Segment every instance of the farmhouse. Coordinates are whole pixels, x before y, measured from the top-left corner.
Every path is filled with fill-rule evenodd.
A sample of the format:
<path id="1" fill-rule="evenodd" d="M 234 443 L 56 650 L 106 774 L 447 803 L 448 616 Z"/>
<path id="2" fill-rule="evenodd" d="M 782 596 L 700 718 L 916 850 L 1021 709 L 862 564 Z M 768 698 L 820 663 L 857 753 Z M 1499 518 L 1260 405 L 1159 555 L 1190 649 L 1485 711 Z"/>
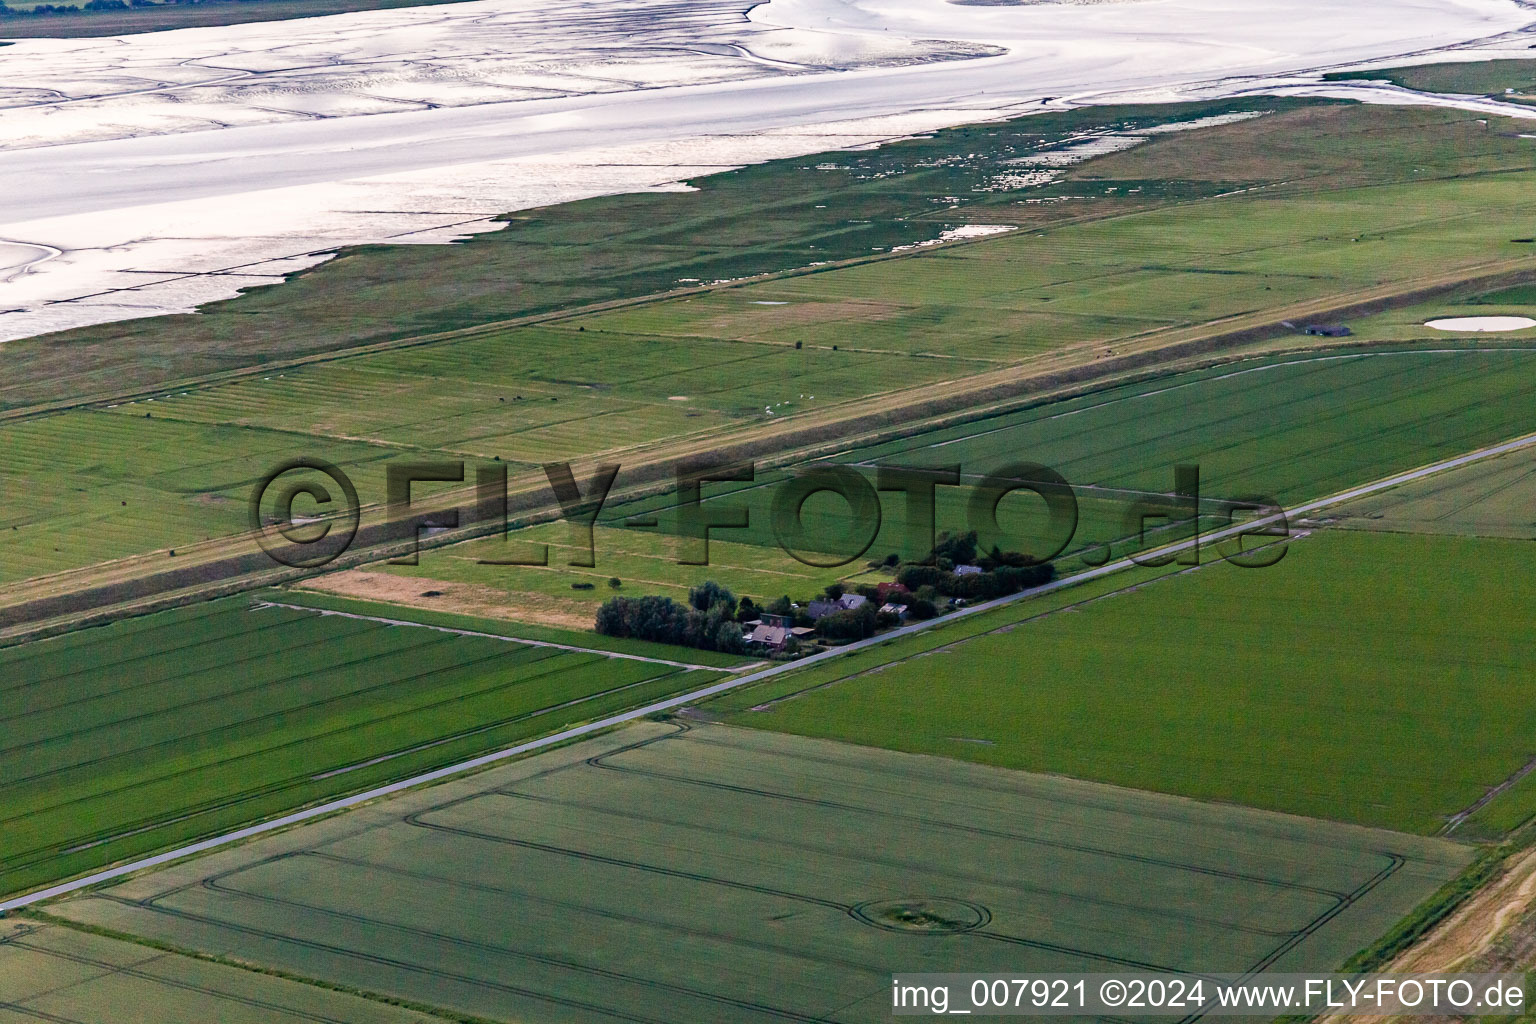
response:
<path id="1" fill-rule="evenodd" d="M 795 627 L 784 624 L 770 624 L 761 621 L 747 624 L 751 628 L 744 638 L 747 645 L 772 651 L 782 650 L 791 638 L 802 638 L 813 634 L 814 630 L 804 627 Z M 782 616 L 771 616 L 776 619 L 782 619 Z"/>
<path id="2" fill-rule="evenodd" d="M 811 601 L 808 607 L 809 614 L 813 620 L 819 620 L 840 611 L 858 609 L 867 603 L 867 598 L 861 595 L 853 594 L 845 594 L 835 600 L 825 601 Z"/>

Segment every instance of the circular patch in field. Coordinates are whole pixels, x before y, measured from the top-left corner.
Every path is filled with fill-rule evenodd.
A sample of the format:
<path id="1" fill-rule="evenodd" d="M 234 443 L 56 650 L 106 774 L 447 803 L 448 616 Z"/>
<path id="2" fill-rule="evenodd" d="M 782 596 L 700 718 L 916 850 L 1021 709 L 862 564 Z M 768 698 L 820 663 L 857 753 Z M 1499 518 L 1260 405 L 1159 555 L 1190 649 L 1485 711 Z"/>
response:
<path id="1" fill-rule="evenodd" d="M 1438 319 L 1428 322 L 1424 325 L 1437 330 L 1455 332 L 1506 332 L 1523 330 L 1536 327 L 1536 319 L 1516 316 L 1488 316 Z"/>
<path id="2" fill-rule="evenodd" d="M 981 905 L 957 899 L 928 897 L 912 897 L 866 901 L 851 908 L 850 914 L 859 921 L 884 930 L 922 934 L 955 934 L 971 931 L 990 923 L 990 911 Z"/>

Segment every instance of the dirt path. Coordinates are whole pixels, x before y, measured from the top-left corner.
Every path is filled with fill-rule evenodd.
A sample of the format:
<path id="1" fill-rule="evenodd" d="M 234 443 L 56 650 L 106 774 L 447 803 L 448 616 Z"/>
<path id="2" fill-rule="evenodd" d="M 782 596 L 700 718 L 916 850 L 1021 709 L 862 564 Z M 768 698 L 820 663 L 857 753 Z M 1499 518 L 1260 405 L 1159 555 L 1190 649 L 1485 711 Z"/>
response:
<path id="1" fill-rule="evenodd" d="M 1511 861 L 1500 876 L 1429 933 L 1425 938 L 1395 959 L 1389 969 L 1394 972 L 1423 973 L 1450 970 L 1465 961 L 1487 952 L 1507 926 L 1524 914 L 1536 896 L 1536 848 L 1519 855 Z"/>
<path id="2" fill-rule="evenodd" d="M 512 620 L 585 631 L 592 627 L 594 611 L 587 603 L 561 600 L 540 593 L 504 591 L 488 586 L 362 570 L 348 570 L 308 580 L 299 588 L 309 590 L 403 606 L 451 612 L 500 620 Z"/>

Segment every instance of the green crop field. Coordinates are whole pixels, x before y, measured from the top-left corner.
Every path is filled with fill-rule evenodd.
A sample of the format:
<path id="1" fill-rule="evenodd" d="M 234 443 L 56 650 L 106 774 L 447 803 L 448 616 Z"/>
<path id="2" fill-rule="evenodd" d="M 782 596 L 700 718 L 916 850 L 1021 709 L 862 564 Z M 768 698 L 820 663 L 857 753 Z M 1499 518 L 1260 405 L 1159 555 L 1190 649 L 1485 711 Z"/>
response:
<path id="1" fill-rule="evenodd" d="M 1203 497 L 1222 499 L 1264 496 L 1290 505 L 1528 432 L 1536 350 L 1521 347 L 1468 350 L 1446 348 L 1264 357 L 1115 388 L 841 453 L 826 461 L 868 467 L 878 463 L 912 466 L 959 465 L 968 484 L 1015 461 L 1051 466 L 1079 490 L 1083 520 L 1078 545 L 1101 543 L 1120 536 L 1127 492 L 1169 492 L 1178 464 L 1198 464 Z M 746 506 L 752 529 L 718 531 L 721 539 L 772 544 L 770 504 L 785 474 L 769 471 L 757 485 L 710 484 L 715 502 Z M 663 530 L 677 528 L 668 497 L 614 505 L 603 517 L 616 525 L 643 512 L 659 512 Z M 829 495 L 805 516 L 822 533 L 846 528 L 846 503 Z M 963 528 L 967 488 L 941 488 L 940 528 Z M 899 494 L 884 500 L 892 522 L 871 551 L 880 556 L 893 546 L 904 528 Z M 1010 521 L 1023 531 L 1040 522 L 1040 509 L 1019 496 Z"/>
<path id="2" fill-rule="evenodd" d="M 954 463 L 988 469 L 1021 458 L 1051 466 L 1075 484 L 1166 491 L 1172 487 L 1174 464 L 1199 464 L 1203 494 L 1226 497 L 1263 495 L 1285 502 L 1325 495 L 1353 485 L 1526 433 L 1536 350 L 1458 351 L 1448 347 L 1431 351 L 1381 351 L 1256 359 L 1034 409 L 892 443 L 858 453 L 861 461 L 875 459 L 918 465 Z"/>
<path id="3" fill-rule="evenodd" d="M 49 906 L 49 914 L 323 981 L 489 1021 L 887 1021 L 892 973 L 956 968 L 981 971 L 1224 971 L 1330 969 L 1382 932 L 1469 861 L 1471 850 L 1455 844 L 963 764 L 725 727 L 650 723 L 380 805 L 373 811 L 310 826 Z"/>
<path id="4" fill-rule="evenodd" d="M 1536 540 L 1536 455 L 1526 449 L 1453 470 L 1331 509 L 1327 515 L 1346 527 L 1356 529 Z"/>
<path id="5" fill-rule="evenodd" d="M 425 1024 L 439 1020 L 427 1014 L 246 970 L 184 956 L 59 925 L 10 921 L 0 923 L 0 976 L 6 983 L 0 1001 L 0 1021 L 11 1024 L 49 1020 L 55 1024 L 273 1024 Z"/>
<path id="6" fill-rule="evenodd" d="M 1536 601 L 1529 589 L 1509 586 L 1536 567 L 1536 549 L 1522 542 L 1325 531 L 1295 542 L 1280 565 L 1257 571 L 1216 564 L 1181 573 L 1018 625 L 1000 622 L 993 632 L 940 647 L 901 639 L 854 664 L 829 663 L 764 688 L 733 695 L 729 707 L 768 706 L 738 713 L 736 721 L 765 728 L 1098 780 L 1140 788 L 1423 833 L 1435 832 L 1530 762 L 1536 717 L 1525 694 L 1533 663 L 1527 639 Z M 1504 822 L 1515 825 L 1536 810 L 1535 789 L 1508 791 L 1488 806 Z M 1032 613 L 1027 601 L 1013 609 L 1014 623 Z"/>
<path id="7" fill-rule="evenodd" d="M 351 792 L 659 698 L 717 677 L 719 660 L 682 662 L 632 653 L 564 650 L 538 638 L 515 640 L 272 604 L 243 597 L 157 614 L 0 651 L 0 721 L 5 728 L 0 747 L 0 892 L 11 893 L 342 793 Z"/>

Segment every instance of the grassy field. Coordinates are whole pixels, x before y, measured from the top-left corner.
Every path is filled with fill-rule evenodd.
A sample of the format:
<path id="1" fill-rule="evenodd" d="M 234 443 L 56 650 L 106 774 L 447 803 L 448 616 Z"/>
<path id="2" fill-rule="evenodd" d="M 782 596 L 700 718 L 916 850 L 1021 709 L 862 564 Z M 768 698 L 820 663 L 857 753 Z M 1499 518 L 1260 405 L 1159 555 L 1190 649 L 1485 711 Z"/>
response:
<path id="1" fill-rule="evenodd" d="M 0 790 L 5 808 L 0 826 L 0 892 L 15 892 L 345 792 L 350 792 L 665 696 L 716 677 L 721 658 L 677 664 L 671 648 L 650 648 L 660 659 L 634 652 L 650 645 L 620 644 L 617 653 L 547 646 L 568 639 L 467 635 L 441 628 L 355 616 L 368 610 L 341 606 L 351 617 L 241 597 L 163 613 L 0 651 L 5 739 L 0 745 Z"/>
<path id="2" fill-rule="evenodd" d="M 637 639 L 605 636 L 592 632 L 585 621 L 580 629 L 563 628 L 557 625 L 520 622 L 512 630 L 504 619 L 433 607 L 424 602 L 402 617 L 413 623 L 504 636 L 518 640 L 578 647 L 595 651 L 696 664 L 710 668 L 735 669 L 755 662 L 751 657 L 696 649 Z M 377 618 L 387 618 L 400 612 L 400 602 L 351 597 L 294 586 L 257 591 L 255 597 L 259 600 Z"/>
<path id="3" fill-rule="evenodd" d="M 891 443 L 857 453 L 861 461 L 879 459 L 922 466 L 951 462 L 988 469 L 1018 457 L 1052 466 L 1075 485 L 1167 491 L 1177 463 L 1199 464 L 1203 493 L 1216 496 L 1266 495 L 1284 502 L 1321 495 L 1530 431 L 1528 404 L 1536 352 L 1519 350 L 1459 351 L 1449 346 L 1437 351 L 1377 351 L 1255 359 L 1077 399 Z"/>
<path id="4" fill-rule="evenodd" d="M 1333 532 L 1298 540 L 1280 565 L 1259 571 L 1213 565 L 939 649 L 894 642 L 860 665 L 833 663 L 806 671 L 797 689 L 781 680 L 756 700 L 779 702 L 737 716 L 744 724 L 1303 814 L 1425 833 L 1434 832 L 1530 762 L 1535 721 L 1522 694 L 1531 668 L 1525 625 L 1536 612 L 1529 590 L 1509 585 L 1531 571 L 1536 551 L 1519 542 Z M 1503 821 L 1518 822 L 1536 810 L 1531 786 L 1493 801 Z M 749 692 L 733 695 L 731 707 L 750 707 L 755 697 Z"/>
<path id="5" fill-rule="evenodd" d="M 1507 59 L 1477 62 L 1429 64 L 1410 67 L 1329 74 L 1326 78 L 1332 80 L 1364 79 L 1385 80 L 1406 88 L 1424 92 L 1491 95 L 1522 102 L 1531 102 L 1526 93 L 1536 92 L 1536 59 Z M 1506 90 L 1515 90 L 1517 94 L 1506 97 Z"/>
<path id="6" fill-rule="evenodd" d="M 614 196 L 510 215 L 507 229 L 452 246 L 379 246 L 356 249 L 287 283 L 206 307 L 201 314 L 87 328 L 6 345 L 10 371 L 0 387 L 0 408 L 156 387 L 194 375 L 262 365 L 288 357 L 460 328 L 588 303 L 650 295 L 688 284 L 738 278 L 861 256 L 934 237 L 945 227 L 968 222 L 1045 227 L 1226 195 L 1239 201 L 1278 196 L 1362 186 L 1483 176 L 1536 169 L 1536 150 L 1457 111 L 1369 108 L 1269 98 L 1216 104 L 1113 108 L 1035 115 L 1012 122 L 963 127 L 862 152 L 783 160 L 696 180 L 699 192 Z M 1088 163 L 1055 184 L 1025 192 L 997 185 L 998 176 L 1018 169 L 1008 161 L 1058 145 L 1075 135 L 1253 109 L 1277 111 L 1260 120 L 1161 139 L 1127 153 Z M 1478 220 L 1495 224 L 1502 218 L 1490 207 Z"/>
<path id="7" fill-rule="evenodd" d="M 0 581 L 14 581 L 232 533 L 244 527 L 249 491 L 263 474 L 288 457 L 325 457 L 352 473 L 365 502 L 382 500 L 384 461 L 415 457 L 502 459 L 517 473 L 529 461 L 599 456 L 634 444 L 772 420 L 764 408 L 813 413 L 865 391 L 895 388 L 899 381 L 852 370 L 860 361 L 910 363 L 904 383 L 940 379 L 981 366 L 936 358 L 807 350 L 743 341 L 656 341 L 633 334 L 603 342 L 613 355 L 598 367 L 561 369 L 555 350 L 535 346 L 516 359 L 491 360 L 491 342 L 479 339 L 420 353 L 399 353 L 133 403 L 26 420 L 0 428 L 6 493 L 30 492 L 30 502 L 7 507 L 0 528 L 11 527 L 11 542 L 0 554 Z M 992 468 L 1015 453 L 1053 466 L 1075 483 L 1167 490 L 1174 461 L 1196 461 L 1205 466 L 1209 493 L 1234 496 L 1249 489 L 1278 496 L 1371 477 L 1373 469 L 1521 432 L 1531 352 L 1378 355 L 1333 363 L 1294 358 L 1284 367 L 1234 376 L 1214 371 L 1162 385 L 1142 385 L 857 454 L 859 460 L 942 460 Z M 734 348 L 746 359 L 775 358 L 807 369 L 803 376 L 735 374 L 709 353 Z M 712 396 L 677 367 L 688 359 L 721 382 Z M 909 260 L 917 269 L 981 257 L 936 255 Z M 1204 393 L 1194 418 L 1187 415 L 1193 387 Z M 526 332 L 536 341 L 561 332 L 540 328 Z M 1054 417 L 1097 404 L 1101 407 L 1063 420 Z M 575 340 L 605 336 L 571 328 Z M 982 435 L 979 441 L 957 441 L 966 430 Z M 1468 344 L 1451 337 L 1436 348 Z M 475 380 L 474 365 L 491 367 Z"/>
<path id="8" fill-rule="evenodd" d="M 50 913 L 487 1020 L 540 1022 L 826 1020 L 847 1023 L 888 1019 L 892 972 L 946 969 L 1017 971 L 1321 969 L 1335 966 L 1465 865 L 1471 851 L 1453 844 L 728 727 L 649 724 L 148 876 L 50 907 Z M 926 937 L 902 922 L 927 913 Z"/>
<path id="9" fill-rule="evenodd" d="M 1536 283 L 1493 288 L 1469 287 L 1439 298 L 1351 319 L 1349 325 L 1360 340 L 1372 343 L 1410 343 L 1432 345 L 1536 348 L 1536 328 L 1503 332 L 1448 331 L 1425 326 L 1429 321 L 1454 318 L 1509 316 L 1536 317 Z M 1531 245 L 1536 252 L 1536 242 L 1518 244 Z"/>
<path id="10" fill-rule="evenodd" d="M 504 235 L 478 236 L 476 242 L 431 253 L 433 268 L 476 274 L 508 270 L 482 238 L 527 243 L 516 250 L 519 268 L 531 247 L 570 271 L 559 279 L 609 282 L 575 295 L 553 281 L 525 289 L 498 276 L 495 294 L 504 306 L 466 306 L 450 322 L 380 324 L 335 303 L 336 294 L 388 305 L 381 291 L 346 275 L 384 259 L 418 260 L 421 254 L 352 254 L 300 281 L 238 301 L 233 318 L 212 310 L 206 317 L 100 329 L 118 357 L 157 373 L 219 347 L 220 357 L 202 369 L 231 368 L 256 357 L 227 336 L 263 339 L 303 311 L 306 337 L 337 346 L 668 287 L 681 280 L 770 271 L 934 236 L 942 227 L 968 221 L 1015 224 L 1014 234 L 953 248 L 521 327 L 350 357 L 0 424 L 0 492 L 34 496 L 27 503 L 6 503 L 0 524 L 14 541 L 0 553 L 0 585 L 143 553 L 187 546 L 243 527 L 250 486 L 281 459 L 318 454 L 354 472 L 365 500 L 379 500 L 383 460 L 407 455 L 500 460 L 519 472 L 542 460 L 619 458 L 637 448 L 751 431 L 791 418 L 832 421 L 843 402 L 958 379 L 1072 350 L 1084 362 L 1109 355 L 1132 339 L 1423 274 L 1536 253 L 1511 238 L 1536 234 L 1533 155 L 1469 135 L 1464 122 L 1420 113 L 1374 112 L 1372 146 L 1409 146 L 1426 179 L 1411 184 L 1372 184 L 1364 173 L 1338 170 L 1335 189 L 1304 188 L 1305 174 L 1291 184 L 1245 191 L 1230 186 L 1262 180 L 1231 164 L 1231 152 L 1279 136 L 1278 169 L 1297 172 L 1324 128 L 1364 130 L 1360 114 L 1262 101 L 1280 111 L 1239 125 L 1169 137 L 1075 171 L 1075 176 L 1022 199 L 1016 192 L 978 191 L 1005 161 L 1090 125 L 1125 127 L 1209 113 L 1233 105 L 1027 118 L 845 156 L 833 172 L 790 161 L 712 179 L 710 215 L 655 220 L 648 204 L 696 200 L 696 196 L 621 197 L 533 213 Z M 6 345 L 11 369 L 0 403 L 17 404 L 106 386 L 79 332 Z M 645 223 L 621 242 L 592 244 L 597 223 Z M 1148 173 L 1138 154 L 1159 152 L 1169 163 L 1165 187 L 1133 175 Z M 1208 179 L 1180 179 L 1191 153 L 1212 156 Z M 118 389 L 143 383 L 115 362 L 99 368 Z M 602 259 L 604 274 L 575 274 L 561 259 Z M 958 209 L 935 210 L 932 195 L 960 195 Z M 329 333 L 341 323 L 364 325 L 366 337 Z M 328 313 L 311 309 L 313 290 L 324 285 Z M 942 162 L 963 145 L 982 149 L 965 160 Z M 776 195 L 775 215 L 764 222 L 759 200 Z M 217 333 L 202 343 L 169 327 Z M 1033 199 L 1098 196 L 1080 205 Z M 699 238 L 714 230 L 725 240 L 700 249 Z M 440 292 L 415 281 L 413 297 Z"/>
<path id="11" fill-rule="evenodd" d="M 0 1018 L 8 1024 L 39 1020 L 67 1024 L 284 1024 L 426 1024 L 440 1019 L 435 1016 L 246 970 L 184 956 L 57 925 L 11 921 L 0 923 Z"/>
<path id="12" fill-rule="evenodd" d="M 770 599 L 785 593 L 804 598 L 818 594 L 825 586 L 863 568 L 864 564 L 824 570 L 802 564 L 773 548 L 718 539 L 711 542 L 711 563 L 708 567 L 679 566 L 677 545 L 670 536 L 599 526 L 594 533 L 595 568 L 572 567 L 565 563 L 582 551 L 571 545 L 566 524 L 551 524 L 520 531 L 519 540 L 550 545 L 549 567 L 523 567 L 480 564 L 480 559 L 498 557 L 499 541 L 470 542 L 424 552 L 418 566 L 370 566 L 367 571 L 322 578 L 311 585 L 328 589 L 353 588 L 359 595 L 373 589 L 383 597 L 395 588 L 377 583 L 377 571 L 388 571 L 387 579 L 415 580 L 414 592 L 390 595 L 409 604 L 430 606 L 433 600 L 419 597 L 422 588 L 438 589 L 450 601 L 509 618 L 590 628 L 598 606 L 614 595 L 661 594 L 686 602 L 689 588 L 709 579 L 728 587 L 735 595 Z M 611 578 L 621 579 L 622 587 L 616 590 L 608 585 Z M 592 590 L 572 589 L 582 583 L 594 585 Z"/>
<path id="13" fill-rule="evenodd" d="M 1532 179 L 1519 174 L 1348 189 L 1312 194 L 1238 196 L 1056 228 L 1017 232 L 986 242 L 906 259 L 751 285 L 696 298 L 684 298 L 576 318 L 563 325 L 621 342 L 636 338 L 724 339 L 825 349 L 1011 363 L 1073 343 L 1092 341 L 1111 351 L 1116 343 L 1159 328 L 1185 326 L 1424 274 L 1438 267 L 1529 254 L 1529 246 L 1512 238 L 1536 232 L 1536 205 L 1529 200 Z M 793 378 L 771 404 L 789 400 L 788 410 L 802 407 Z"/>

